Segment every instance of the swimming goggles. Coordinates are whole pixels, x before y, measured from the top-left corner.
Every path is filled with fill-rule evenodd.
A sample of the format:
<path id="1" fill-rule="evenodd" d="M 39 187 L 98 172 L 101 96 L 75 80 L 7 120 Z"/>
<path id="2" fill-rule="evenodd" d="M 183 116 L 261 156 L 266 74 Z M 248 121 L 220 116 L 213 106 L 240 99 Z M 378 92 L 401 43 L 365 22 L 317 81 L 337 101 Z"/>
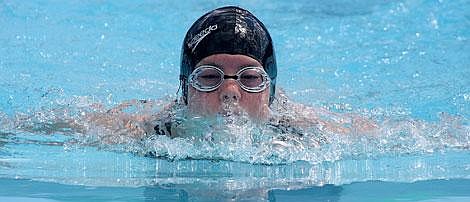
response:
<path id="1" fill-rule="evenodd" d="M 241 69 L 233 76 L 225 75 L 223 71 L 219 68 L 215 66 L 209 65 L 203 65 L 196 68 L 189 76 L 189 82 L 193 87 L 199 91 L 206 92 L 213 91 L 220 87 L 225 79 L 235 79 L 243 90 L 253 93 L 257 93 L 262 91 L 268 87 L 270 82 L 270 79 L 267 74 L 262 67 L 245 67 Z"/>

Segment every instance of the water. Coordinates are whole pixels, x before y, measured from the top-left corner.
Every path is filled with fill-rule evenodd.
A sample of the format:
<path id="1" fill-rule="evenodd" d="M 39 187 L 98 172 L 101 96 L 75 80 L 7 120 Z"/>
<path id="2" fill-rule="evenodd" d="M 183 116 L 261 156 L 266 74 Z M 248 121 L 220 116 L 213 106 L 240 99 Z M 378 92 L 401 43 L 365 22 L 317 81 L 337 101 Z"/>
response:
<path id="1" fill-rule="evenodd" d="M 444 1 L 348 1 L 336 0 L 283 2 L 253 1 L 143 2 L 49 1 L 0 1 L 0 191 L 0 201 L 117 201 L 218 201 L 223 200 L 318 201 L 470 201 L 470 160 L 469 156 L 470 130 L 468 125 L 470 93 L 470 61 L 468 0 Z M 149 108 L 137 107 L 126 111 L 127 115 L 155 114 L 174 98 L 178 88 L 179 59 L 181 43 L 186 31 L 193 21 L 208 10 L 225 4 L 240 5 L 250 10 L 264 22 L 273 37 L 279 65 L 278 86 L 284 89 L 292 104 L 284 114 L 297 117 L 308 116 L 296 103 L 323 110 L 320 114 L 327 119 L 336 119 L 342 116 L 329 113 L 354 114 L 376 121 L 379 129 L 370 134 L 353 132 L 343 135 L 310 129 L 303 131 L 306 135 L 303 139 L 289 139 L 281 146 L 273 144 L 269 137 L 285 138 L 250 123 L 232 124 L 224 133 L 259 137 L 248 142 L 241 138 L 229 141 L 209 142 L 202 139 L 160 137 L 142 140 L 131 138 L 114 116 L 106 117 L 114 130 L 95 124 L 85 117 L 90 114 L 104 114 L 109 109 L 132 98 L 151 100 L 156 104 Z M 86 131 L 68 127 L 64 120 L 71 120 Z"/>

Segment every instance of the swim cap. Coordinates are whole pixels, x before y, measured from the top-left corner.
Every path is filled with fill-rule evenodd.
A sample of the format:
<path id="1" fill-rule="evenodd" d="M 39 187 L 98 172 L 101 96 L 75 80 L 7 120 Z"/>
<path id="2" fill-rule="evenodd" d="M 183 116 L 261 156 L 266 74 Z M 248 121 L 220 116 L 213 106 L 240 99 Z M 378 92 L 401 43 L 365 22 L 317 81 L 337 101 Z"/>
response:
<path id="1" fill-rule="evenodd" d="M 182 83 L 184 103 L 187 104 L 188 89 L 188 77 L 195 68 L 195 65 L 204 58 L 214 54 L 239 54 L 248 56 L 256 60 L 261 64 L 271 79 L 270 88 L 270 96 L 269 103 L 271 104 L 274 98 L 277 69 L 273 46 L 271 38 L 265 26 L 253 14 L 246 10 L 235 6 L 229 6 L 213 10 L 200 17 L 191 27 L 188 31 L 183 42 L 181 59 L 180 74 L 180 79 Z"/>

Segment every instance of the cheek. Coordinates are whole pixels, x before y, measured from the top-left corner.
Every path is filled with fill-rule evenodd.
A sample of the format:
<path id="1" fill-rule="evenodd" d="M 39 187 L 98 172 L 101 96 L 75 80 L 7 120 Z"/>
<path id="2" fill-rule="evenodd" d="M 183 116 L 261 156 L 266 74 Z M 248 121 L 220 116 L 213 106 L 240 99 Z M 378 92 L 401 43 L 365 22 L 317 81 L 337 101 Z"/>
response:
<path id="1" fill-rule="evenodd" d="M 195 111 L 212 111 L 208 109 L 211 109 L 218 105 L 218 99 L 215 93 L 212 93 L 200 92 L 192 88 L 190 88 L 188 92 L 188 107 Z"/>
<path id="2" fill-rule="evenodd" d="M 261 93 L 252 93 L 244 92 L 242 96 L 244 98 L 241 103 L 243 107 L 251 111 L 257 111 L 262 110 L 268 107 L 269 103 L 269 92 L 265 90 Z"/>
<path id="3" fill-rule="evenodd" d="M 266 91 L 262 93 L 253 93 L 245 94 L 245 99 L 240 103 L 242 107 L 246 110 L 250 117 L 254 118 L 257 120 L 267 120 L 267 118 L 269 114 L 269 92 Z"/>
<path id="4" fill-rule="evenodd" d="M 243 92 L 243 93 L 242 97 L 246 99 L 241 100 L 247 103 L 256 103 L 259 105 L 260 104 L 268 104 L 269 98 L 269 92 L 265 90 L 266 91 L 264 91 L 260 93 L 255 93 Z M 254 104 L 250 104 L 252 105 Z"/>

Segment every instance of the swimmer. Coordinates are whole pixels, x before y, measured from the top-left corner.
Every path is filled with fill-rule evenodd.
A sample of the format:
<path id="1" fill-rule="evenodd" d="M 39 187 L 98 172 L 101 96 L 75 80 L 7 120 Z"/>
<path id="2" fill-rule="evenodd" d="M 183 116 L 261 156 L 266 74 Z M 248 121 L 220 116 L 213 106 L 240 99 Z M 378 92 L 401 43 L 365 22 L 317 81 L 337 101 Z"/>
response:
<path id="1" fill-rule="evenodd" d="M 179 81 L 183 92 L 180 99 L 170 104 L 160 112 L 149 116 L 137 115 L 130 115 L 122 112 L 127 108 L 139 104 L 149 105 L 153 103 L 145 101 L 133 101 L 123 104 L 102 114 L 95 114 L 87 118 L 90 122 L 99 123 L 105 123 L 109 126 L 116 125 L 124 125 L 128 130 L 123 132 L 123 136 L 130 134 L 139 137 L 155 134 L 176 137 L 182 136 L 178 132 L 179 121 L 174 119 L 175 109 L 187 109 L 188 114 L 193 117 L 236 116 L 244 115 L 257 123 L 265 123 L 283 132 L 292 132 L 301 134 L 297 128 L 316 127 L 338 133 L 351 133 L 353 129 L 362 132 L 376 128 L 374 123 L 357 115 L 336 114 L 323 109 L 317 109 L 299 104 L 292 104 L 281 90 L 276 89 L 277 67 L 275 53 L 272 40 L 265 25 L 247 10 L 233 6 L 227 6 L 213 10 L 200 17 L 189 29 L 183 41 Z M 295 116 L 286 116 L 279 112 L 286 108 L 290 109 L 289 114 Z M 330 120 L 323 120 L 325 116 Z"/>
<path id="2" fill-rule="evenodd" d="M 275 100 L 275 92 L 277 72 L 276 60 L 272 41 L 267 29 L 255 16 L 248 11 L 237 7 L 224 7 L 212 11 L 204 15 L 193 24 L 187 33 L 183 43 L 180 76 L 183 92 L 182 100 L 187 105 L 190 112 L 195 115 L 210 116 L 217 114 L 227 114 L 231 110 L 238 114 L 243 109 L 253 120 L 267 120 L 269 111 L 269 105 Z"/>

